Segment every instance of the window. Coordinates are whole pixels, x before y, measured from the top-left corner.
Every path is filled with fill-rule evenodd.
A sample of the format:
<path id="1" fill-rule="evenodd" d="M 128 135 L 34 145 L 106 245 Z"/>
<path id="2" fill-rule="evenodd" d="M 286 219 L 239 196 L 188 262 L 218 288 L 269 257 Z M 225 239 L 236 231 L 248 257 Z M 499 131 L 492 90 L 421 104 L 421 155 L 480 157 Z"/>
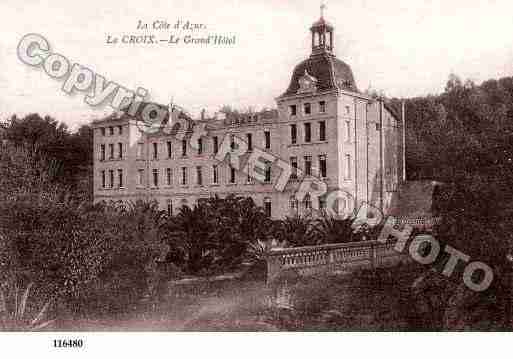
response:
<path id="1" fill-rule="evenodd" d="M 289 204 L 291 211 L 296 212 L 297 212 L 298 208 L 298 202 L 297 198 L 293 195 L 294 196 L 291 196 L 289 200 Z"/>
<path id="2" fill-rule="evenodd" d="M 158 143 L 153 143 L 153 159 L 156 160 L 158 159 Z"/>
<path id="3" fill-rule="evenodd" d="M 172 156 L 172 143 L 173 142 L 169 141 L 167 143 L 167 154 L 168 158 L 171 158 Z"/>
<path id="4" fill-rule="evenodd" d="M 319 162 L 320 174 L 321 178 L 326 178 L 327 176 L 327 166 L 326 155 L 320 155 L 319 158 Z"/>
<path id="5" fill-rule="evenodd" d="M 230 147 L 231 151 L 234 151 L 236 147 L 235 141 L 235 137 L 232 133 L 230 136 Z"/>
<path id="6" fill-rule="evenodd" d="M 351 111 L 350 110 L 350 106 L 345 106 L 346 111 L 347 112 L 345 113 L 349 115 Z"/>
<path id="7" fill-rule="evenodd" d="M 230 183 L 235 183 L 235 168 L 231 166 L 229 167 L 230 171 Z"/>
<path id="8" fill-rule="evenodd" d="M 325 210 L 326 208 L 326 198 L 324 196 L 320 196 L 318 199 L 318 206 L 320 210 Z"/>
<path id="9" fill-rule="evenodd" d="M 218 167 L 217 165 L 213 165 L 213 182 L 214 184 L 218 184 Z"/>
<path id="10" fill-rule="evenodd" d="M 203 147 L 202 138 L 198 138 L 197 143 L 198 149 L 197 147 L 198 155 L 201 155 L 203 152 Z"/>
<path id="11" fill-rule="evenodd" d="M 266 215 L 266 216 L 271 217 L 272 211 L 271 199 L 267 197 L 264 200 L 264 211 Z"/>
<path id="12" fill-rule="evenodd" d="M 105 170 L 102 170 L 101 173 L 102 188 L 105 188 L 106 186 L 106 175 Z"/>
<path id="13" fill-rule="evenodd" d="M 297 112 L 297 106 L 295 105 L 290 105 L 289 109 L 291 117 L 292 116 L 296 116 Z"/>
<path id="14" fill-rule="evenodd" d="M 100 160 L 104 161 L 105 159 L 105 144 L 101 144 L 100 149 Z"/>
<path id="15" fill-rule="evenodd" d="M 141 159 L 143 158 L 144 144 L 142 143 L 138 143 L 137 146 L 137 158 Z"/>
<path id="16" fill-rule="evenodd" d="M 270 149 L 271 147 L 270 135 L 270 131 L 264 131 L 265 145 L 265 149 Z"/>
<path id="17" fill-rule="evenodd" d="M 381 131 L 381 124 L 379 123 L 375 123 L 376 131 Z"/>
<path id="18" fill-rule="evenodd" d="M 171 168 L 167 168 L 166 171 L 166 177 L 167 181 L 166 182 L 168 186 L 171 186 L 172 184 L 172 170 Z"/>
<path id="19" fill-rule="evenodd" d="M 324 101 L 320 101 L 319 104 L 319 112 L 321 113 L 325 113 L 326 111 L 326 102 Z"/>
<path id="20" fill-rule="evenodd" d="M 294 124 L 293 124 L 291 125 L 290 126 L 291 144 L 296 144 L 297 142 L 297 126 Z"/>
<path id="21" fill-rule="evenodd" d="M 100 130 L 101 130 L 101 135 L 104 136 L 106 135 L 106 130 L 103 126 Z"/>
<path id="22" fill-rule="evenodd" d="M 118 158 L 121 159 L 123 158 L 123 145 L 122 143 L 118 143 Z"/>
<path id="23" fill-rule="evenodd" d="M 213 150 L 214 154 L 217 154 L 218 152 L 218 138 L 219 137 L 215 136 L 213 138 Z"/>
<path id="24" fill-rule="evenodd" d="M 119 125 L 121 126 L 118 126 L 118 131 L 119 135 L 122 135 L 123 133 L 123 126 Z"/>
<path id="25" fill-rule="evenodd" d="M 250 169 L 250 165 L 249 160 L 246 166 L 247 174 L 247 183 L 249 184 L 253 183 L 253 177 L 251 175 Z"/>
<path id="26" fill-rule="evenodd" d="M 350 121 L 345 121 L 346 129 L 346 140 L 347 142 L 351 142 L 351 128 Z"/>
<path id="27" fill-rule="evenodd" d="M 304 197 L 303 200 L 303 205 L 305 210 L 310 210 L 312 207 L 312 203 L 310 194 L 307 193 Z"/>
<path id="28" fill-rule="evenodd" d="M 113 144 L 109 144 L 109 159 L 114 159 L 114 146 Z"/>
<path id="29" fill-rule="evenodd" d="M 153 169 L 152 174 L 153 172 L 153 185 L 154 187 L 158 187 L 158 178 L 159 176 L 158 169 Z"/>
<path id="30" fill-rule="evenodd" d="M 172 216 L 173 212 L 172 202 L 171 200 L 167 200 L 167 212 L 168 216 Z"/>
<path id="31" fill-rule="evenodd" d="M 114 129 L 111 125 L 109 128 L 109 134 L 110 136 L 114 135 Z"/>
<path id="32" fill-rule="evenodd" d="M 326 141 L 326 122 L 324 121 L 320 121 L 319 124 L 319 140 L 322 141 Z"/>
<path id="33" fill-rule="evenodd" d="M 312 142 L 311 141 L 311 124 L 309 123 L 305 123 L 304 126 L 305 133 L 304 134 L 304 139 L 306 143 Z"/>
<path id="34" fill-rule="evenodd" d="M 182 185 L 187 185 L 187 167 L 182 167 Z"/>
<path id="35" fill-rule="evenodd" d="M 290 157 L 290 161 L 292 169 L 291 178 L 293 179 L 297 179 L 297 170 L 298 166 L 297 157 Z"/>
<path id="36" fill-rule="evenodd" d="M 139 169 L 138 172 L 138 180 L 137 182 L 138 186 L 142 186 L 144 183 L 144 169 Z"/>
<path id="37" fill-rule="evenodd" d="M 247 145 L 248 151 L 252 151 L 253 150 L 252 141 L 252 135 L 253 134 L 249 133 L 246 135 L 247 139 Z"/>
<path id="38" fill-rule="evenodd" d="M 265 181 L 266 183 L 270 183 L 271 181 L 271 163 L 269 162 L 266 163 L 265 172 Z"/>
<path id="39" fill-rule="evenodd" d="M 112 188 L 114 187 L 114 172 L 113 170 L 109 170 L 109 187 Z"/>
<path id="40" fill-rule="evenodd" d="M 181 207 L 185 207 L 188 206 L 187 198 L 186 200 L 185 198 L 180 201 Z"/>
<path id="41" fill-rule="evenodd" d="M 304 106 L 304 114 L 306 115 L 310 115 L 311 113 L 311 104 L 309 103 L 305 103 Z"/>
<path id="42" fill-rule="evenodd" d="M 183 139 L 182 142 L 182 155 L 183 157 L 187 156 L 187 140 Z"/>
<path id="43" fill-rule="evenodd" d="M 310 156 L 306 156 L 304 157 L 305 165 L 305 174 L 306 176 L 310 176 L 311 175 L 312 167 L 312 157 Z"/>
<path id="44" fill-rule="evenodd" d="M 123 171 L 122 169 L 118 169 L 118 178 L 119 188 L 123 188 Z"/>
<path id="45" fill-rule="evenodd" d="M 351 156 L 348 154 L 345 155 L 346 159 L 346 179 L 351 179 Z"/>
<path id="46" fill-rule="evenodd" d="M 196 168 L 197 176 L 197 183 L 200 187 L 201 186 L 203 185 L 202 176 L 202 170 L 201 166 L 197 166 Z"/>

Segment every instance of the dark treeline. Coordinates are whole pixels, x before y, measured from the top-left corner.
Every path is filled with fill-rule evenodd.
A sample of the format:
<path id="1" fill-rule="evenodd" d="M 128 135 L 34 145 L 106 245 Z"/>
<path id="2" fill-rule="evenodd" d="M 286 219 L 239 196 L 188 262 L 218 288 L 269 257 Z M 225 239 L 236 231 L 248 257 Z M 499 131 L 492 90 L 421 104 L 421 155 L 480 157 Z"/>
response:
<path id="1" fill-rule="evenodd" d="M 471 246 L 469 242 L 489 245 L 489 251 L 508 253 L 510 245 L 509 234 L 512 230 L 513 198 L 510 186 L 513 182 L 513 77 L 490 80 L 478 85 L 469 80 L 464 82 L 455 75 L 451 75 L 446 85 L 444 92 L 439 95 L 405 99 L 407 126 L 406 142 L 407 172 L 408 180 L 431 179 L 451 184 L 456 191 L 447 205 L 448 219 L 457 222 L 457 229 L 453 229 L 465 243 L 466 246 Z M 392 99 L 396 108 L 400 108 L 401 99 Z M 500 248 L 496 247 L 492 248 L 497 242 L 501 243 Z M 486 239 L 491 237 L 495 238 L 489 243 Z"/>
<path id="2" fill-rule="evenodd" d="M 407 173 L 408 180 L 433 179 L 463 187 L 467 190 L 466 196 L 473 204 L 475 213 L 490 219 L 499 216 L 501 221 L 511 215 L 511 191 L 509 186 L 513 181 L 513 77 L 509 77 L 486 81 L 479 86 L 469 80 L 464 82 L 455 75 L 450 75 L 444 92 L 439 95 L 420 97 L 405 100 L 407 125 L 406 138 Z M 396 108 L 400 108 L 401 99 L 393 99 Z"/>
<path id="3" fill-rule="evenodd" d="M 0 124 L 0 138 L 9 142 L 9 148 L 14 148 L 26 152 L 26 159 L 41 164 L 38 169 L 48 182 L 59 187 L 69 195 L 82 200 L 92 200 L 93 138 L 91 125 L 82 125 L 76 132 L 72 133 L 65 124 L 49 116 L 42 117 L 38 114 L 29 114 L 21 119 L 15 115 Z"/>
<path id="4" fill-rule="evenodd" d="M 430 310 L 434 313 L 458 313 L 455 322 L 437 323 L 434 328 L 475 328 L 475 322 L 492 321 L 491 316 L 499 315 L 505 326 L 510 329 L 511 317 L 511 272 L 513 196 L 510 186 L 513 182 L 513 77 L 490 80 L 478 85 L 469 80 L 463 81 L 455 75 L 451 75 L 442 94 L 405 99 L 407 127 L 406 142 L 407 180 L 438 180 L 450 185 L 453 193 L 443 207 L 443 220 L 436 233 L 442 249 L 448 244 L 469 256 L 470 261 L 480 260 L 486 263 L 493 269 L 494 279 L 489 289 L 478 294 L 465 289 L 462 283 L 462 266 L 448 279 L 434 272 L 429 273 L 420 281 L 421 295 L 431 300 Z M 440 272 L 447 261 L 448 255 L 441 255 L 435 266 Z M 392 99 L 394 106 L 399 110 L 402 99 Z"/>

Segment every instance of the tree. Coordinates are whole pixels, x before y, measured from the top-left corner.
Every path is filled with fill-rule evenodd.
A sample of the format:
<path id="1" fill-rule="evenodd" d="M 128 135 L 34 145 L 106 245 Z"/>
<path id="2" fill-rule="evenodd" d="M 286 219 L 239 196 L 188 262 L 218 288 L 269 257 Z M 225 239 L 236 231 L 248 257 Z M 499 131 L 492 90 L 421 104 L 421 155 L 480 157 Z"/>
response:
<path id="1" fill-rule="evenodd" d="M 84 200 L 92 200 L 93 139 L 91 127 L 87 125 L 80 127 L 76 133 L 71 134 L 66 125 L 57 121 L 51 117 L 47 116 L 42 117 L 38 114 L 30 114 L 21 119 L 14 115 L 3 126 L 3 137 L 16 148 L 27 152 L 31 163 L 40 163 L 44 165 L 37 170 L 43 172 L 49 181 L 59 184 L 66 188 L 69 193 Z"/>
<path id="2" fill-rule="evenodd" d="M 289 246 L 296 247 L 320 244 L 321 242 L 320 238 L 316 234 L 314 230 L 314 224 L 311 217 L 303 217 L 298 215 L 293 217 L 288 217 L 281 221 L 279 223 L 276 229 L 275 237 L 280 240 L 284 241 Z"/>
<path id="3" fill-rule="evenodd" d="M 339 219 L 326 215 L 319 218 L 315 221 L 315 232 L 319 237 L 323 244 L 334 243 L 338 243 L 351 242 L 360 238 L 354 233 L 354 229 L 351 227 L 353 220 L 349 218 L 345 219 Z"/>

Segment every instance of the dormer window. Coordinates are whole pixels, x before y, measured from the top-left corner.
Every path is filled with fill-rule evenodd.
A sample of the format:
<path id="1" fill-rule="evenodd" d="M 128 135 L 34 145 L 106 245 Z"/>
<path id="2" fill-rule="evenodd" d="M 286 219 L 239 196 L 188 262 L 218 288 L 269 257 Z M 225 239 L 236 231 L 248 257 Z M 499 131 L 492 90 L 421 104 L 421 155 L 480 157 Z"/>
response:
<path id="1" fill-rule="evenodd" d="M 309 74 L 307 70 L 305 69 L 304 75 L 298 80 L 299 84 L 299 88 L 298 93 L 316 92 L 317 88 L 317 79 Z"/>

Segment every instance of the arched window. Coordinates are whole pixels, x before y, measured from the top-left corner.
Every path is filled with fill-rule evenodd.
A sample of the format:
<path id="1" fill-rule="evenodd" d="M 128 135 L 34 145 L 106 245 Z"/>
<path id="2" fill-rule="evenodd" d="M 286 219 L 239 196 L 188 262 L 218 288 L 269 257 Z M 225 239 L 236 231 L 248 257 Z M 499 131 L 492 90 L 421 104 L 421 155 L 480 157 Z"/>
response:
<path id="1" fill-rule="evenodd" d="M 181 207 L 186 206 L 188 206 L 188 203 L 187 198 L 186 200 L 185 198 L 181 200 L 180 203 Z"/>

